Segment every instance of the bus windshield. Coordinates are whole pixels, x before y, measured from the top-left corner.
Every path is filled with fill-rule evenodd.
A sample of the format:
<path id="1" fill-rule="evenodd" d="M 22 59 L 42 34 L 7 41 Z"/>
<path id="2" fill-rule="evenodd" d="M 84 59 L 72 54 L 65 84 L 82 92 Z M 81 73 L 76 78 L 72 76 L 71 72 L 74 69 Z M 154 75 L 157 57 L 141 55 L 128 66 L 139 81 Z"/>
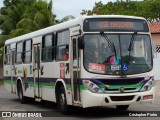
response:
<path id="1" fill-rule="evenodd" d="M 137 74 L 141 73 L 148 72 L 152 69 L 152 56 L 151 43 L 150 36 L 146 34 L 105 34 L 105 32 L 102 36 L 102 34 L 85 34 L 84 37 L 84 66 L 86 70 L 92 73 L 102 74 L 111 75 L 126 75 Z"/>

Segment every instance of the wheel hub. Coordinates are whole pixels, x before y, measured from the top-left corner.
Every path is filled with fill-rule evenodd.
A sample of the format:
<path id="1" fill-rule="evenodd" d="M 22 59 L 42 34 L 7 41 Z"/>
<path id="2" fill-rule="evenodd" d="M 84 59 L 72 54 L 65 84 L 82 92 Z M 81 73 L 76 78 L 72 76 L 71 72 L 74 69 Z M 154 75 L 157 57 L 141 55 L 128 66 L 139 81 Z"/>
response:
<path id="1" fill-rule="evenodd" d="M 60 104 L 63 105 L 64 105 L 65 98 L 63 92 L 60 96 Z"/>

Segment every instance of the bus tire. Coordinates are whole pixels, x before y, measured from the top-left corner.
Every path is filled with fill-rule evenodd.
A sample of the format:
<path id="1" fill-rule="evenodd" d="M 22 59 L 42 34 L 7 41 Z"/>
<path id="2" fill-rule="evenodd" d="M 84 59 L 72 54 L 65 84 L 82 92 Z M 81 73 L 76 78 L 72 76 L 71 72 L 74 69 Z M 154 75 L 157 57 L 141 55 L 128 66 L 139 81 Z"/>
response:
<path id="1" fill-rule="evenodd" d="M 118 105 L 115 107 L 119 110 L 127 110 L 129 107 L 129 105 Z"/>
<path id="2" fill-rule="evenodd" d="M 69 114 L 70 113 L 70 109 L 68 105 L 67 104 L 66 95 L 65 90 L 63 86 L 60 86 L 60 87 L 57 92 L 57 106 L 58 110 L 64 114 Z"/>
<path id="3" fill-rule="evenodd" d="M 23 91 L 21 83 L 19 81 L 17 89 L 18 96 L 18 100 L 19 98 L 20 103 L 25 104 L 27 100 L 25 99 L 28 99 L 24 96 L 23 95 Z"/>

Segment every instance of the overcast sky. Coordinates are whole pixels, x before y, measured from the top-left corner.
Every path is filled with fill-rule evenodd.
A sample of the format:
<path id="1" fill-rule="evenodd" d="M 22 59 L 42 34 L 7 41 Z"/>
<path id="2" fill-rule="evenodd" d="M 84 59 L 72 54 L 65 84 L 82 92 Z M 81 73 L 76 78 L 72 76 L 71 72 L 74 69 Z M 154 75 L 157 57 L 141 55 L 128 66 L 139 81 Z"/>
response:
<path id="1" fill-rule="evenodd" d="M 114 2 L 117 0 L 53 0 L 53 13 L 56 14 L 57 18 L 56 16 L 57 19 L 61 19 L 66 16 L 68 15 L 72 15 L 76 17 L 82 16 L 80 14 L 82 10 L 83 9 L 87 10 L 91 10 L 93 7 L 95 2 L 103 1 L 101 2 L 105 4 L 108 3 L 110 1 Z M 4 6 L 3 5 L 3 0 L 0 0 L 0 7 Z M 138 0 L 133 0 L 136 1 L 140 1 Z"/>
<path id="2" fill-rule="evenodd" d="M 114 2 L 117 0 L 53 0 L 53 11 L 57 16 L 58 19 L 62 19 L 64 17 L 68 15 L 72 15 L 76 17 L 79 17 L 82 10 L 83 9 L 87 10 L 91 10 L 93 7 L 95 3 L 96 2 L 103 1 L 101 2 L 106 3 L 110 1 Z"/>

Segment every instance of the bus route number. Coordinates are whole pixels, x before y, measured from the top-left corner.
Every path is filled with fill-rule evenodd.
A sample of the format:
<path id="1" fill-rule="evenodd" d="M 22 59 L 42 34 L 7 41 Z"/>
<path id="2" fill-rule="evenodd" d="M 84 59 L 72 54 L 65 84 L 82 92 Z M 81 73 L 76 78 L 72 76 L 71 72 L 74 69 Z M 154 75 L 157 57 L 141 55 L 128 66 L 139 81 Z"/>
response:
<path id="1" fill-rule="evenodd" d="M 101 64 L 89 63 L 89 71 L 93 72 L 104 73 L 105 73 L 105 65 Z"/>

